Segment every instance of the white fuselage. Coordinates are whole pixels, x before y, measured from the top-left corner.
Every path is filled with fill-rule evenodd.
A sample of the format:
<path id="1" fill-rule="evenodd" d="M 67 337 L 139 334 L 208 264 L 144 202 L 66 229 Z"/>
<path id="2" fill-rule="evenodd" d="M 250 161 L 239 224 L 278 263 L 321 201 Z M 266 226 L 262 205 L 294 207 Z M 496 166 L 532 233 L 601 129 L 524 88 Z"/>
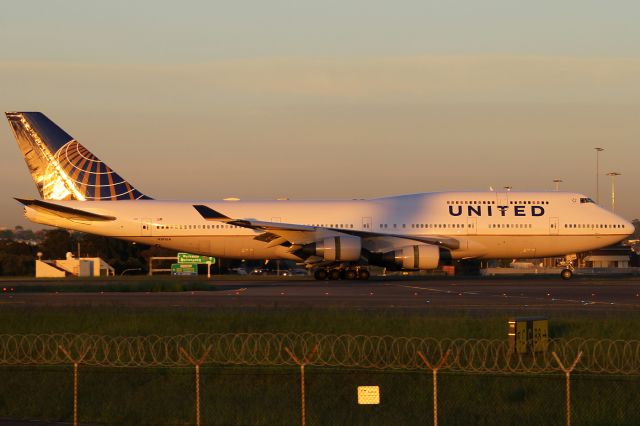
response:
<path id="1" fill-rule="evenodd" d="M 616 243 L 633 232 L 633 226 L 626 220 L 600 207 L 581 194 L 556 192 L 440 192 L 366 200 L 318 201 L 167 201 L 147 200 L 125 201 L 51 201 L 49 202 L 117 218 L 111 221 L 93 222 L 67 219 L 25 208 L 25 215 L 34 222 L 194 253 L 219 257 L 247 259 L 300 259 L 283 246 L 274 246 L 255 238 L 264 231 L 234 226 L 224 222 L 206 220 L 193 208 L 194 204 L 202 204 L 231 218 L 313 226 L 338 233 L 342 230 L 369 232 L 384 236 L 369 243 L 368 250 L 382 252 L 408 245 L 401 236 L 443 236 L 457 241 L 457 247 L 450 251 L 454 259 L 532 258 L 563 255 L 596 249 Z"/>

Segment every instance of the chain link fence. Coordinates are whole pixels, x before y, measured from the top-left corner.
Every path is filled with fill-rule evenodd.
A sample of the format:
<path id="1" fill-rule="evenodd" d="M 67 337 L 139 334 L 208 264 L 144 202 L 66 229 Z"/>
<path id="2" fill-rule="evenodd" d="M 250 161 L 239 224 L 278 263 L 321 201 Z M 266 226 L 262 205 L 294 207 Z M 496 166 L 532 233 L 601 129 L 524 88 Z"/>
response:
<path id="1" fill-rule="evenodd" d="M 47 335 L 0 335 L 0 417 L 57 419 L 82 423 L 127 424 L 467 424 L 640 424 L 637 395 L 640 390 L 640 341 L 584 339 L 551 339 L 546 352 L 524 355 L 514 353 L 506 340 L 416 338 L 380 336 L 272 333 L 116 337 L 96 335 L 51 334 Z M 380 386 L 380 405 L 358 406 L 356 392 L 358 385 Z"/>

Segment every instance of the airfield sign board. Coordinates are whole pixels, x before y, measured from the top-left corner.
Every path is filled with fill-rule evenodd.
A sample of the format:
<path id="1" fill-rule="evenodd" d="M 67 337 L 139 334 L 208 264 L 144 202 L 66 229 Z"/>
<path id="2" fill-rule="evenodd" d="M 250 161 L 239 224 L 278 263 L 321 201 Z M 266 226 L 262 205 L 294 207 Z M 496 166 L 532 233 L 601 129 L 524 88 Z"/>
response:
<path id="1" fill-rule="evenodd" d="M 179 264 L 215 264 L 215 258 L 213 257 L 197 255 L 188 253 L 184 253 L 180 252 L 177 256 L 177 260 Z"/>
<path id="2" fill-rule="evenodd" d="M 358 386 L 357 389 L 358 405 L 376 405 L 380 404 L 380 390 L 379 386 Z"/>
<path id="3" fill-rule="evenodd" d="M 171 275 L 185 276 L 196 275 L 198 274 L 198 269 L 197 264 L 191 263 L 187 263 L 183 264 L 179 263 L 171 264 Z"/>

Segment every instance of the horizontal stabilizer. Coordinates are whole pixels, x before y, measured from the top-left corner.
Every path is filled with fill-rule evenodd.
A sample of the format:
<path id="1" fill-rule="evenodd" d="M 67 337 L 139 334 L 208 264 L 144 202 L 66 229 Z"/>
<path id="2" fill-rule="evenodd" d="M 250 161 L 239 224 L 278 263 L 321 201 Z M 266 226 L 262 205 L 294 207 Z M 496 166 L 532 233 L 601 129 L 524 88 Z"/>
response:
<path id="1" fill-rule="evenodd" d="M 31 200 L 14 198 L 19 202 L 28 207 L 40 212 L 51 214 L 67 219 L 85 221 L 112 221 L 116 219 L 115 217 L 111 216 L 102 215 L 51 203 L 39 200 Z"/>

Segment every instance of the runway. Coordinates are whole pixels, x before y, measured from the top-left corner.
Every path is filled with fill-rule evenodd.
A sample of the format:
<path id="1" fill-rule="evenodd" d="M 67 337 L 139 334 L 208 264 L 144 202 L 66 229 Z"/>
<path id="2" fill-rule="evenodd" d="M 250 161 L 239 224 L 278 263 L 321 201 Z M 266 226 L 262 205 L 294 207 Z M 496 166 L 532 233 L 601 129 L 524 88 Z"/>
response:
<path id="1" fill-rule="evenodd" d="M 564 281 L 556 277 L 502 278 L 439 278 L 398 280 L 374 279 L 365 282 L 353 281 L 269 280 L 211 280 L 211 291 L 161 292 L 26 292 L 0 293 L 0 306 L 86 306 L 240 308 L 307 308 L 413 310 L 543 311 L 550 310 L 579 311 L 635 311 L 640 309 L 640 277 L 613 277 L 609 278 L 577 277 L 570 281 Z"/>

